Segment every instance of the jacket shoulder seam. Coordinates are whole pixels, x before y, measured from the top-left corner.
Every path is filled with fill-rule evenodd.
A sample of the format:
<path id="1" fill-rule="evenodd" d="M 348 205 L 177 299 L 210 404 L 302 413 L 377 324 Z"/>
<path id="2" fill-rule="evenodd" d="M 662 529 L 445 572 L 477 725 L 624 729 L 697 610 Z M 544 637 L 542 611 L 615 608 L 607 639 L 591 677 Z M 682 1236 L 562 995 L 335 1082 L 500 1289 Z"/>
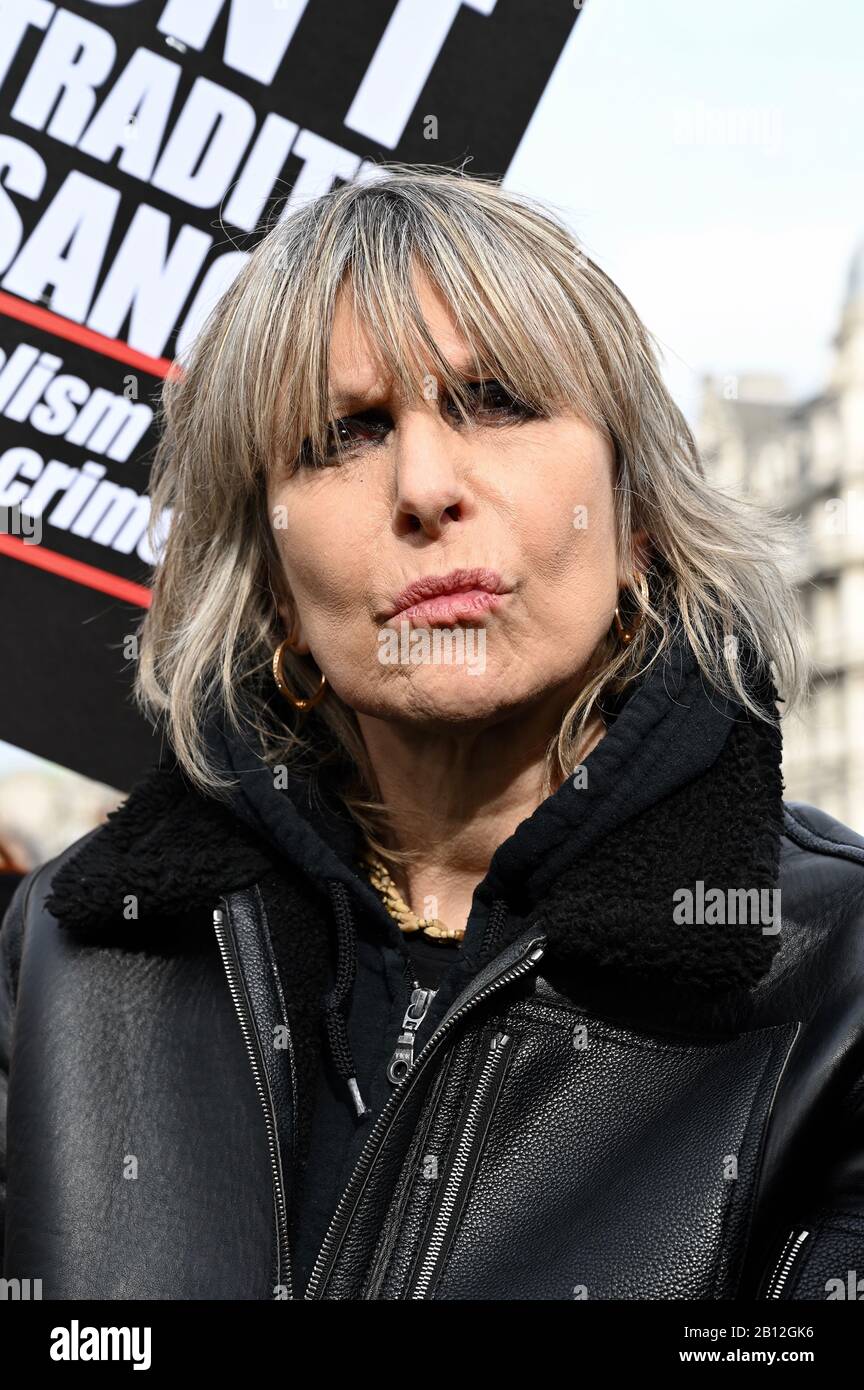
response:
<path id="1" fill-rule="evenodd" d="M 791 809 L 788 804 L 784 804 L 784 826 L 786 834 L 801 847 L 815 852 L 828 854 L 837 857 L 846 858 L 854 862 L 864 865 L 864 847 L 845 841 L 832 840 L 816 831 Z"/>

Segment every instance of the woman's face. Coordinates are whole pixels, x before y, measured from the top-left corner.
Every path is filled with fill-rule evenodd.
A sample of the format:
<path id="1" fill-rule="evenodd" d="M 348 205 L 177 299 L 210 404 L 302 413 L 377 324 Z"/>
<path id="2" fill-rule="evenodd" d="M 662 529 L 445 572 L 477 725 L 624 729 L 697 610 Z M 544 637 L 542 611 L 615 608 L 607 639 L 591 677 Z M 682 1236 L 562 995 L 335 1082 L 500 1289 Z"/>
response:
<path id="1" fill-rule="evenodd" d="M 297 648 L 312 655 L 334 691 L 358 713 L 389 720 L 448 725 L 498 721 L 557 690 L 569 699 L 577 694 L 593 652 L 611 624 L 619 587 L 613 506 L 613 452 L 605 437 L 571 413 L 548 420 L 523 418 L 502 389 L 487 388 L 487 402 L 466 426 L 433 378 L 420 383 L 425 399 L 407 406 L 381 378 L 364 335 L 357 335 L 344 294 L 337 305 L 331 344 L 331 420 L 339 420 L 339 438 L 352 443 L 341 464 L 273 474 L 268 490 L 271 524 L 297 617 Z M 440 350 L 456 368 L 469 372 L 469 354 L 445 303 L 425 280 L 418 289 L 426 320 Z M 422 593 L 402 594 L 417 581 L 439 581 L 446 594 L 417 608 Z M 292 612 L 279 604 L 287 635 Z"/>

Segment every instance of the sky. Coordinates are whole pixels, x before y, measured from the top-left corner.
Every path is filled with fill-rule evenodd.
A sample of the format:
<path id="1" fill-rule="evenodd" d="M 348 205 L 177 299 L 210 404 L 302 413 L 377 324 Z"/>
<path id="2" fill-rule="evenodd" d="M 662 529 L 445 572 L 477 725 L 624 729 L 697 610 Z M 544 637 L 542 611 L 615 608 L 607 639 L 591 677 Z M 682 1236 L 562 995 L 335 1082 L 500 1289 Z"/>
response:
<path id="1" fill-rule="evenodd" d="M 794 398 L 818 393 L 827 373 L 851 255 L 864 238 L 864 4 L 859 0 L 724 0 L 724 4 L 672 0 L 587 0 L 505 179 L 506 186 L 541 198 L 562 211 L 590 254 L 619 285 L 661 345 L 666 383 L 692 423 L 698 411 L 702 372 L 772 371 L 785 375 Z"/>

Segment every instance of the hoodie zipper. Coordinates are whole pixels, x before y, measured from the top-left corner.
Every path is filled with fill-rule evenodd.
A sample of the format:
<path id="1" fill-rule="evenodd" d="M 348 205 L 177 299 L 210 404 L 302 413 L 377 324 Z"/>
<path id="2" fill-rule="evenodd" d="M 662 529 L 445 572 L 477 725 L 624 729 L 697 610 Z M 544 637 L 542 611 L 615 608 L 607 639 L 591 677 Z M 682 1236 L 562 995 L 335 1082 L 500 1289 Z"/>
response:
<path id="1" fill-rule="evenodd" d="M 412 990 L 408 1007 L 405 1012 L 396 1046 L 387 1069 L 387 1078 L 395 1087 L 401 1082 L 413 1064 L 415 1036 L 427 1014 L 431 1003 L 437 993 L 435 989 L 420 987 L 418 982 L 411 980 Z"/>
<path id="2" fill-rule="evenodd" d="M 810 1232 L 806 1229 L 798 1231 L 794 1228 L 789 1234 L 769 1279 L 764 1298 L 769 1299 L 780 1299 L 796 1261 Z"/>
<path id="3" fill-rule="evenodd" d="M 336 1252 L 337 1242 L 347 1226 L 348 1213 L 358 1197 L 366 1177 L 376 1158 L 391 1121 L 405 1093 L 408 1078 L 417 1071 L 420 1063 L 459 1022 L 482 1001 L 505 986 L 533 970 L 546 951 L 544 938 L 538 937 L 527 945 L 522 959 L 469 998 L 456 1012 L 445 1018 L 429 1039 L 411 1067 L 388 1099 L 372 1129 L 334 1214 L 312 1271 L 304 1296 L 307 1301 L 319 1296 Z"/>
<path id="4" fill-rule="evenodd" d="M 411 991 L 408 1007 L 403 1018 L 400 1034 L 387 1069 L 387 1079 L 396 1087 L 413 1065 L 415 1036 L 426 1016 L 432 1001 L 438 992 L 436 988 L 422 987 L 414 977 L 410 962 L 405 960 L 404 973 L 408 987 Z M 499 902 L 493 910 L 486 924 L 481 953 L 488 959 L 492 959 L 508 915 L 506 903 Z"/>
<path id="5" fill-rule="evenodd" d="M 273 1189 L 277 1245 L 277 1285 L 286 1289 L 288 1299 L 293 1299 L 286 1199 L 279 1155 L 275 1112 L 262 1058 L 260 1043 L 247 1003 L 237 963 L 236 952 L 226 920 L 227 913 L 218 907 L 213 913 L 213 924 L 230 992 L 250 1062 L 255 1084 L 264 1114 Z"/>
<path id="6" fill-rule="evenodd" d="M 486 1133 L 512 1050 L 512 1036 L 498 1030 L 489 1038 L 479 1077 L 468 1105 L 454 1158 L 431 1220 L 431 1233 L 414 1268 L 420 1267 L 407 1296 L 414 1300 L 427 1297 L 449 1248 L 463 1208 L 472 1159 L 476 1157 L 477 1142 Z"/>

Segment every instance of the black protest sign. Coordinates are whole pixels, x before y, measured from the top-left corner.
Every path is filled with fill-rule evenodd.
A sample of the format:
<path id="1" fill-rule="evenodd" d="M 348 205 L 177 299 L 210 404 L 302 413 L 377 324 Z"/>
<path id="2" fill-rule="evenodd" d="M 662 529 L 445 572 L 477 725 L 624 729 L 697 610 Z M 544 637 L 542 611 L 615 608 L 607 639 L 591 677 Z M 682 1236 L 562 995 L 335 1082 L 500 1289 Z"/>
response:
<path id="1" fill-rule="evenodd" d="M 149 570 L 147 472 L 155 441 L 155 408 L 162 381 L 214 302 L 239 271 L 261 225 L 336 182 L 367 177 L 376 161 L 466 163 L 471 172 L 503 177 L 580 9 L 562 0 L 168 0 L 0 0 L 0 643 L 4 672 L 0 695 L 0 738 L 124 789 L 157 755 L 152 736 L 130 703 L 135 628 L 146 601 Z"/>

